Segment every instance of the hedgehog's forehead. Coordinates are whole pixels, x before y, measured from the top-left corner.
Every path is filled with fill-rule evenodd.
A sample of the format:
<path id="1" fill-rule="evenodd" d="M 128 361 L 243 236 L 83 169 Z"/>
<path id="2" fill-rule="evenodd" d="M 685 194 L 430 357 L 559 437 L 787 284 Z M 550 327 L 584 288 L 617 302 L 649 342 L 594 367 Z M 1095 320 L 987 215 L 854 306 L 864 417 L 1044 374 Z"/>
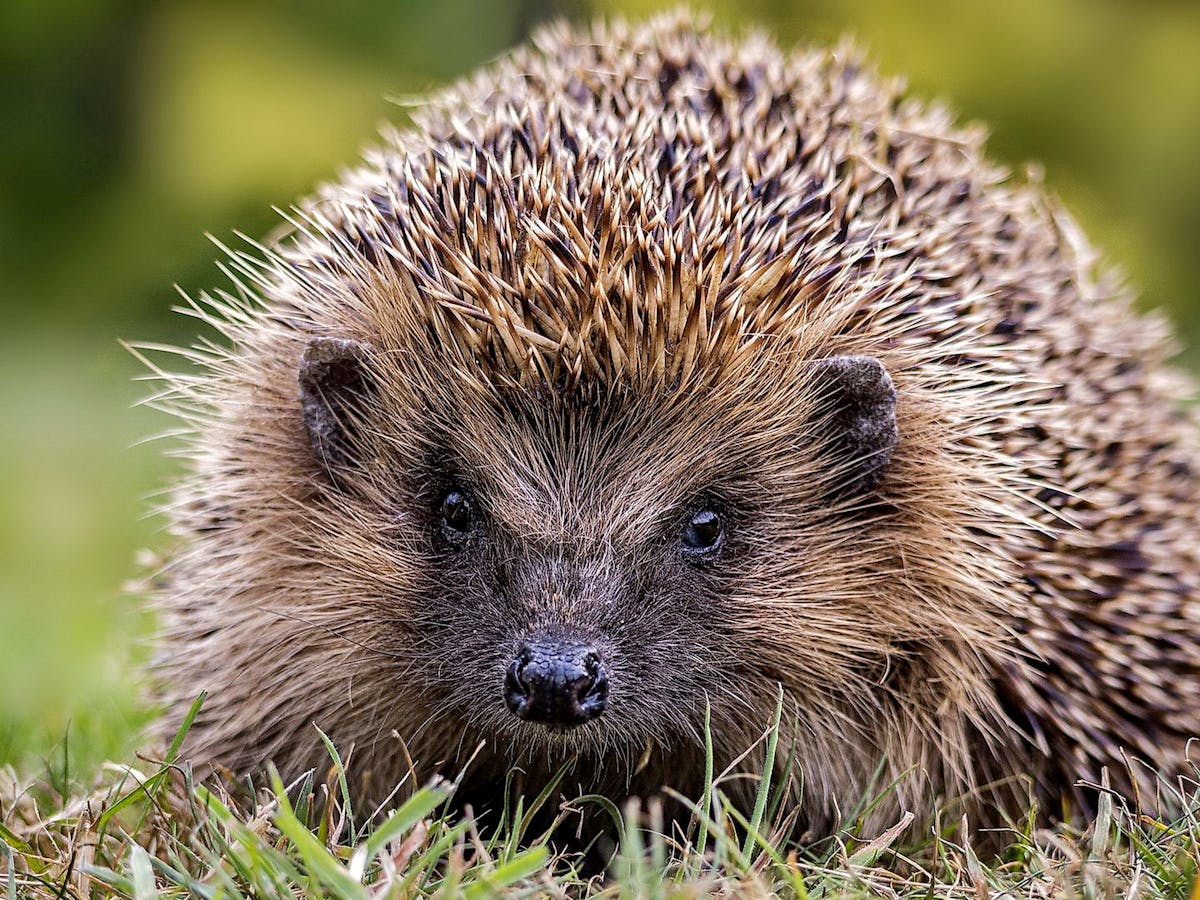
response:
<path id="1" fill-rule="evenodd" d="M 597 131 L 577 131 L 569 153 L 560 134 L 529 153 L 491 134 L 488 144 L 446 141 L 391 161 L 353 206 L 334 243 L 355 246 L 360 263 L 343 260 L 359 281 L 376 286 L 383 275 L 386 308 L 378 318 L 393 319 L 395 292 L 403 294 L 440 346 L 459 348 L 488 375 L 561 384 L 579 381 L 679 381 L 697 367 L 713 369 L 746 352 L 766 335 L 794 335 L 795 298 L 810 288 L 804 275 L 827 267 L 829 246 L 817 232 L 820 204 L 789 201 L 814 190 L 799 183 L 796 170 L 777 172 L 769 199 L 746 174 L 724 163 L 716 170 L 704 142 L 678 147 L 674 168 L 663 170 L 661 123 L 649 118 L 624 124 L 621 144 Z"/>
<path id="2" fill-rule="evenodd" d="M 648 391 L 612 390 L 565 395 L 509 386 L 490 393 L 472 382 L 470 394 L 456 392 L 448 381 L 434 439 L 447 443 L 455 474 L 481 493 L 493 516 L 503 521 L 515 535 L 551 540 L 574 539 L 584 534 L 618 542 L 640 537 L 706 491 L 742 490 L 760 476 L 763 462 L 797 442 L 796 423 L 769 411 L 759 395 L 700 383 Z"/>

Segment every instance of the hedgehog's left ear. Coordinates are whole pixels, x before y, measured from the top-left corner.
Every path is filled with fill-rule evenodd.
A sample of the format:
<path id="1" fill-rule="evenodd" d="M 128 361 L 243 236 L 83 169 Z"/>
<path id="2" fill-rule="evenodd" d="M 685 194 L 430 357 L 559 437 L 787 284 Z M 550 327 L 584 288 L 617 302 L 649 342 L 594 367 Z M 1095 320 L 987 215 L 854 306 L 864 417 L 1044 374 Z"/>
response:
<path id="1" fill-rule="evenodd" d="M 361 444 L 359 430 L 363 412 L 376 387 L 367 369 L 370 346 L 354 340 L 335 338 L 315 338 L 308 344 L 301 358 L 298 375 L 303 422 L 316 458 L 336 484 L 339 472 L 358 463 Z"/>
<path id="2" fill-rule="evenodd" d="M 896 415 L 896 393 L 892 380 L 881 362 L 876 358 L 864 356 L 840 356 L 814 361 L 811 384 L 820 398 L 820 416 L 828 425 L 828 440 L 823 450 L 835 469 L 833 493 L 837 499 L 845 499 L 865 493 L 879 481 L 890 459 L 899 437 Z"/>

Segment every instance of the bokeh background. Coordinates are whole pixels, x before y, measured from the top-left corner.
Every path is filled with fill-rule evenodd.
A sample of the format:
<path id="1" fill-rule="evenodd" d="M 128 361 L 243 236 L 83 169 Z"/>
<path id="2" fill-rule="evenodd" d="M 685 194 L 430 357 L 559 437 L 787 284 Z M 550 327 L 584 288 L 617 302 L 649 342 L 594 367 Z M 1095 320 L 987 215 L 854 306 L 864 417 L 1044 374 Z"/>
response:
<path id="1" fill-rule="evenodd" d="M 132 380 L 143 371 L 118 340 L 188 342 L 195 323 L 171 312 L 175 283 L 191 294 L 222 282 L 205 231 L 229 241 L 234 229 L 259 236 L 274 226 L 273 204 L 284 206 L 355 159 L 383 120 L 403 121 L 402 110 L 387 102 L 443 83 L 502 52 L 547 17 L 651 13 L 661 3 L 556 0 L 299 0 L 252 3 L 218 0 L 4 0 L 0 5 L 0 762 L 61 761 L 65 741 L 78 767 L 125 754 L 146 714 L 138 687 L 150 617 L 122 584 L 135 573 L 137 548 L 167 545 L 150 500 L 175 470 L 168 441 L 138 442 L 171 426 L 164 416 L 133 404 L 150 389 Z M 1002 3 L 961 0 L 747 0 L 706 4 L 720 24 L 763 26 L 785 44 L 828 42 L 853 33 L 885 74 L 907 74 L 913 92 L 947 99 L 964 118 L 989 123 L 993 156 L 1020 171 L 1028 160 L 1044 164 L 1047 182 L 1139 290 L 1145 307 L 1167 309 L 1187 346 L 1180 362 L 1200 370 L 1200 3 L 1195 0 L 1006 0 Z"/>

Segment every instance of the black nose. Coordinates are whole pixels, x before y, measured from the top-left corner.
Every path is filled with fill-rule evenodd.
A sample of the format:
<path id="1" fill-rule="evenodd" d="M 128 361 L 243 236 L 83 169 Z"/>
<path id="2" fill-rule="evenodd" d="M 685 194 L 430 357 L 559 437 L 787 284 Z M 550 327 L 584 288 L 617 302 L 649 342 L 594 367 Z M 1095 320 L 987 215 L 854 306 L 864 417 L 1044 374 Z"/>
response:
<path id="1" fill-rule="evenodd" d="M 558 639 L 547 638 L 529 640 L 521 646 L 506 673 L 504 684 L 504 697 L 511 711 L 521 719 L 542 723 L 556 728 L 565 729 L 581 725 L 601 715 L 605 708 L 608 695 L 608 681 L 599 653 L 591 646 Z"/>

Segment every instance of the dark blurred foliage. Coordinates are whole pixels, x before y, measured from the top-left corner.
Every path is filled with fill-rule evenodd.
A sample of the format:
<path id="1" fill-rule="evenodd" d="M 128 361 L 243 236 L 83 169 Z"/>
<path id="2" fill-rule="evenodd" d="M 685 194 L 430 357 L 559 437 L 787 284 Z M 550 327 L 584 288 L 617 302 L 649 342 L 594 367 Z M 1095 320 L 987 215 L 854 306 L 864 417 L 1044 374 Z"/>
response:
<path id="1" fill-rule="evenodd" d="M 211 249 L 198 239 L 205 228 L 225 233 L 234 225 L 255 234 L 271 226 L 271 205 L 284 203 L 353 158 L 379 121 L 397 116 L 386 100 L 440 84 L 519 41 L 539 19 L 573 11 L 570 2 L 372 2 L 219 3 L 52 2 L 7 4 L 0 11 L 0 107 L 6 136 L 0 148 L 0 260 L 6 273 L 5 310 L 35 323 L 55 312 L 70 316 L 68 327 L 110 327 L 118 316 L 160 327 L 166 285 L 209 281 Z"/>
<path id="2" fill-rule="evenodd" d="M 392 99 L 422 93 L 496 56 L 547 17 L 622 13 L 640 17 L 663 7 L 655 2 L 588 3 L 584 0 L 381 0 L 230 2 L 223 0 L 5 0 L 0 12 L 0 323 L 0 759 L 43 751 L 71 718 L 73 733 L 96 754 L 120 751 L 141 714 L 131 683 L 147 621 L 121 587 L 138 546 L 164 544 L 144 495 L 163 484 L 173 467 L 158 445 L 131 447 L 135 439 L 171 426 L 163 416 L 130 404 L 150 388 L 130 382 L 140 368 L 117 344 L 119 338 L 187 342 L 195 323 L 169 312 L 175 282 L 192 294 L 221 282 L 205 231 L 229 241 L 235 229 L 257 237 L 274 226 L 273 205 L 285 205 L 354 160 L 382 121 L 404 121 Z M 1005 0 L 912 0 L 718 0 L 707 7 L 724 27 L 766 27 L 782 44 L 826 43 L 852 33 L 884 73 L 907 75 L 915 94 L 946 99 L 964 118 L 989 124 L 993 156 L 1020 172 L 1027 160 L 1044 164 L 1047 182 L 1141 293 L 1143 305 L 1168 309 L 1189 345 L 1200 348 L 1200 4 L 1193 0 Z"/>

